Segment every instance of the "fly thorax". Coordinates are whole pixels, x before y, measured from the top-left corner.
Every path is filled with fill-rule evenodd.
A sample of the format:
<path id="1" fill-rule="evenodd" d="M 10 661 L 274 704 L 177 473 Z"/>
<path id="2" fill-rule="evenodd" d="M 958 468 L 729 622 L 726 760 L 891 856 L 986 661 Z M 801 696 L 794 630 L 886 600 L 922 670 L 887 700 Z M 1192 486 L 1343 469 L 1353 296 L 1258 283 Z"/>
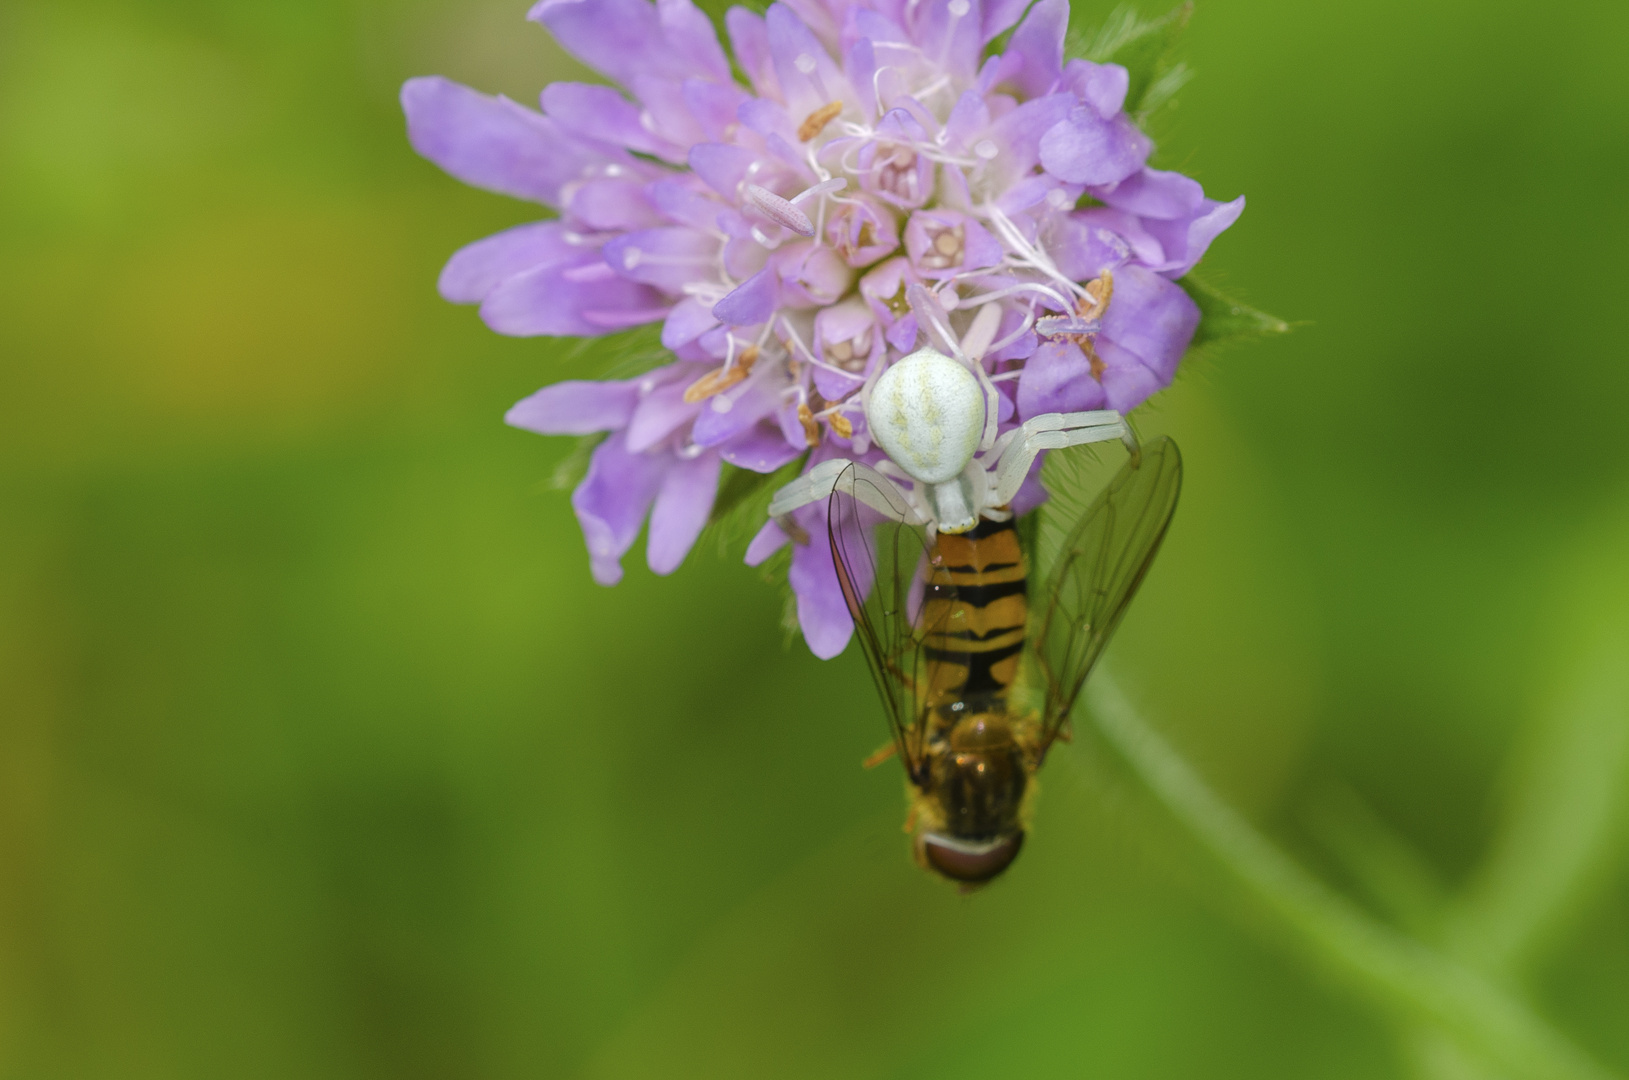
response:
<path id="1" fill-rule="evenodd" d="M 929 347 L 904 357 L 884 372 L 872 389 L 865 413 L 872 436 L 898 467 L 928 490 L 941 531 L 958 532 L 972 528 L 977 522 L 977 506 L 970 480 L 964 474 L 983 437 L 986 419 L 985 396 L 978 379 L 966 365 Z"/>
<path id="2" fill-rule="evenodd" d="M 971 753 L 997 751 L 1016 744 L 1009 718 L 996 713 L 985 712 L 963 717 L 950 732 L 948 741 L 952 752 Z"/>

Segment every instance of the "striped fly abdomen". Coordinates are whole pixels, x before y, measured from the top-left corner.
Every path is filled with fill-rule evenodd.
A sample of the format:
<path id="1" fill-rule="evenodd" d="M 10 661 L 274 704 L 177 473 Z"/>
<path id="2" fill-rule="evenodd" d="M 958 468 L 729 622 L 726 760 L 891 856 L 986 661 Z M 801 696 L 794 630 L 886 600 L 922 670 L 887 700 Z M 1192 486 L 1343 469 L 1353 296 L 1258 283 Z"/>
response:
<path id="1" fill-rule="evenodd" d="M 1027 573 L 1024 556 L 1012 521 L 998 522 L 983 518 L 973 530 L 959 534 L 939 534 L 931 557 L 921 616 L 925 645 L 927 705 L 949 723 L 968 712 L 1003 711 L 1008 691 L 1017 675 L 1025 638 Z"/>

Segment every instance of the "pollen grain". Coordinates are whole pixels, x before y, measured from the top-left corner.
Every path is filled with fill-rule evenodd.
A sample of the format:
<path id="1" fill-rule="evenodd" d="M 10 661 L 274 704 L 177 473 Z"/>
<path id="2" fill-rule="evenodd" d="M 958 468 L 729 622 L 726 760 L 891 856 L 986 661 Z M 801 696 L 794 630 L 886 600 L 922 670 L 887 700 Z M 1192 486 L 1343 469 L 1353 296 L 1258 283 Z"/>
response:
<path id="1" fill-rule="evenodd" d="M 808 142 L 814 138 L 834 119 L 842 112 L 844 106 L 842 101 L 833 101 L 815 110 L 808 115 L 799 127 L 798 136 L 801 142 Z"/>
<path id="2" fill-rule="evenodd" d="M 819 428 L 807 403 L 798 405 L 798 417 L 803 429 L 808 447 L 818 447 L 820 441 L 820 433 Z"/>
<path id="3" fill-rule="evenodd" d="M 759 346 L 753 345 L 746 348 L 733 364 L 724 366 L 709 372 L 692 383 L 684 392 L 683 399 L 686 403 L 695 403 L 711 397 L 738 384 L 748 377 L 759 355 Z"/>

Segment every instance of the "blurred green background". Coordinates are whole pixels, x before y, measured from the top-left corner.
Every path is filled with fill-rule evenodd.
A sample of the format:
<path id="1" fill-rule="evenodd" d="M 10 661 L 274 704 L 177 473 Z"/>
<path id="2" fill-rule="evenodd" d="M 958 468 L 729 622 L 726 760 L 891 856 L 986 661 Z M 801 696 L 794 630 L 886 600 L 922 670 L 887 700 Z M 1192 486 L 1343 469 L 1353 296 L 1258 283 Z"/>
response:
<path id="1" fill-rule="evenodd" d="M 1029 848 L 1004 882 L 965 898 L 909 864 L 898 772 L 857 768 L 885 734 L 862 663 L 782 648 L 779 596 L 750 570 L 701 548 L 670 580 L 653 579 L 637 550 L 619 588 L 594 587 L 568 503 L 547 481 L 570 444 L 505 429 L 501 411 L 546 381 L 599 374 L 602 364 L 546 340 L 504 340 L 434 294 L 435 273 L 457 246 L 535 215 L 529 206 L 464 188 L 409 151 L 395 95 L 404 77 L 437 72 L 529 102 L 548 80 L 582 76 L 516 0 L 6 0 L 0 7 L 0 1077 L 368 1077 L 1387 1077 L 1412 1075 L 1411 1032 L 1297 959 L 1089 737 L 1054 757 Z M 1421 886 L 1482 896 L 1512 803 L 1592 790 L 1598 835 L 1514 965 L 1523 995 L 1603 1064 L 1629 1072 L 1629 904 L 1618 727 L 1551 752 L 1579 679 L 1629 663 L 1613 643 L 1629 619 L 1629 369 L 1622 340 L 1629 214 L 1629 7 L 1599 3 L 1209 0 L 1187 34 L 1197 72 L 1165 134 L 1161 161 L 1250 206 L 1205 263 L 1211 279 L 1301 326 L 1290 336 L 1195 359 L 1143 422 L 1179 437 L 1189 465 L 1185 501 L 1160 561 L 1109 657 L 1120 682 L 1230 801 L 1336 885 L 1359 885 L 1340 837 L 1383 828 Z"/>

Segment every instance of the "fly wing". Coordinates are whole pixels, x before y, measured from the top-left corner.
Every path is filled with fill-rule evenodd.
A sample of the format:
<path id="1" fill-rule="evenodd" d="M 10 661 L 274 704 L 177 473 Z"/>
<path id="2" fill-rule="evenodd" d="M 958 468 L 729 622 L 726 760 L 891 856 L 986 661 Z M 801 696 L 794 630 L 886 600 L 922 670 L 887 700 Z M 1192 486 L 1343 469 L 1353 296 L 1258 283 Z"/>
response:
<path id="1" fill-rule="evenodd" d="M 926 628 L 919 625 L 922 609 L 922 586 L 930 543 L 923 528 L 894 519 L 901 515 L 914 516 L 891 483 L 863 466 L 853 465 L 842 473 L 828 501 L 828 533 L 836 573 L 861 646 L 878 689 L 899 757 L 913 780 L 920 776 L 925 736 L 925 712 L 922 706 L 926 667 L 922 646 Z"/>
<path id="2" fill-rule="evenodd" d="M 1118 472 L 1068 532 L 1043 591 L 1043 606 L 1035 615 L 1034 654 L 1045 684 L 1045 709 L 1040 751 L 1043 755 L 1067 721 L 1081 689 L 1155 557 L 1175 509 L 1181 484 L 1182 464 L 1177 445 L 1166 436 L 1149 441 Z"/>

